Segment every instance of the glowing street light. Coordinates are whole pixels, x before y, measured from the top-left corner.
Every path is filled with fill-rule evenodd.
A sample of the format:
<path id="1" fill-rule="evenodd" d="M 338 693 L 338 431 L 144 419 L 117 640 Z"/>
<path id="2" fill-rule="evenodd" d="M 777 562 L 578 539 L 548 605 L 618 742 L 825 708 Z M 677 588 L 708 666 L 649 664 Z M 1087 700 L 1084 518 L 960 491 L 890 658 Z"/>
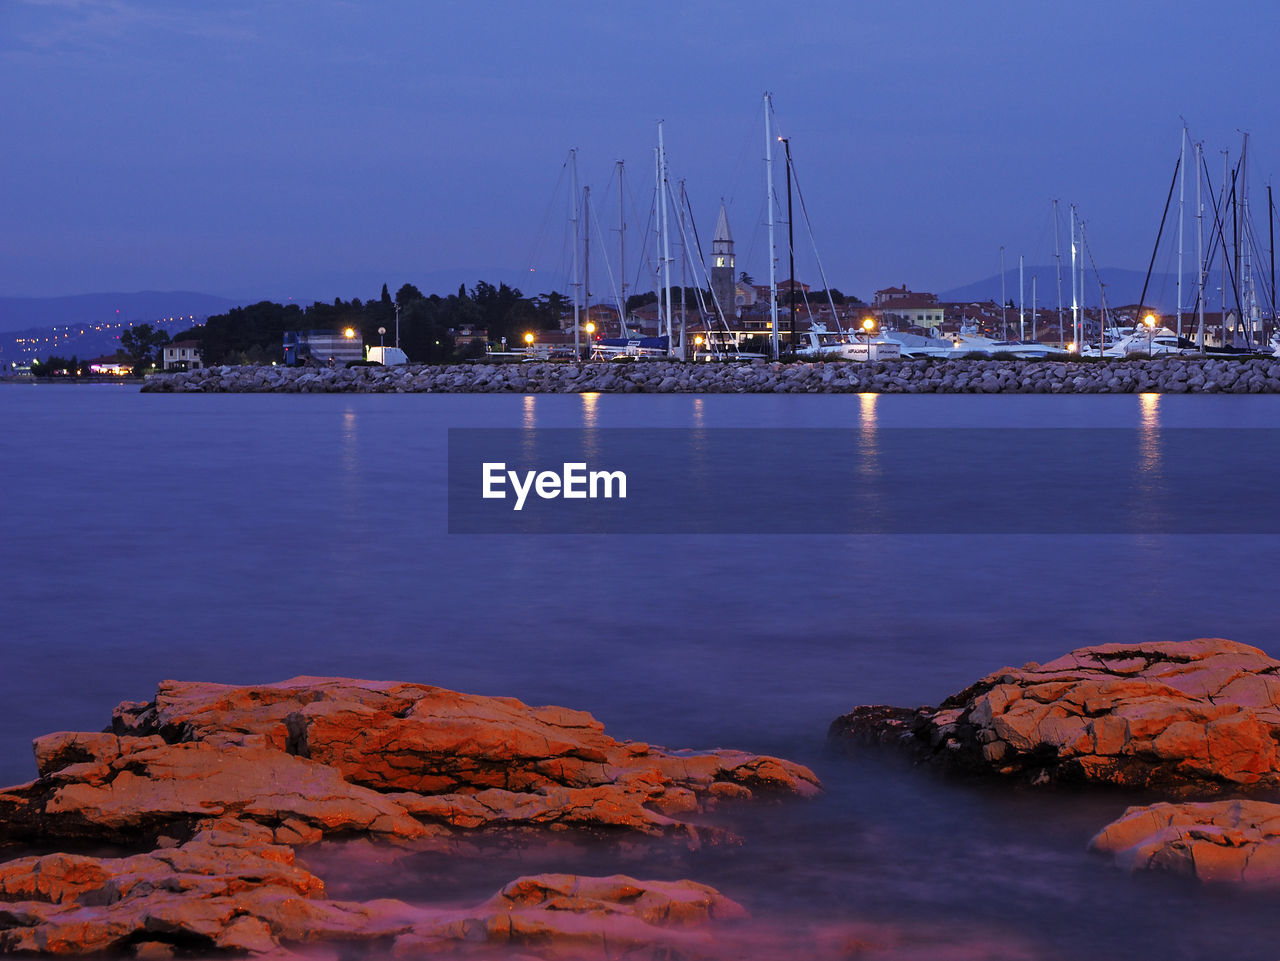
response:
<path id="1" fill-rule="evenodd" d="M 355 334 L 355 330 L 351 327 L 344 328 L 343 334 L 344 338 L 349 340 L 354 338 Z"/>
<path id="2" fill-rule="evenodd" d="M 596 325 L 592 322 L 588 322 L 585 326 L 585 331 L 589 336 L 594 334 L 596 329 Z"/>
<path id="3" fill-rule="evenodd" d="M 532 348 L 534 340 L 534 336 L 532 332 L 526 332 L 524 336 L 524 340 L 526 344 L 526 350 L 532 353 Z"/>
<path id="4" fill-rule="evenodd" d="M 1148 313 L 1144 318 L 1143 322 L 1148 331 L 1148 356 L 1150 356 L 1152 351 L 1152 342 L 1156 320 L 1153 314 Z"/>

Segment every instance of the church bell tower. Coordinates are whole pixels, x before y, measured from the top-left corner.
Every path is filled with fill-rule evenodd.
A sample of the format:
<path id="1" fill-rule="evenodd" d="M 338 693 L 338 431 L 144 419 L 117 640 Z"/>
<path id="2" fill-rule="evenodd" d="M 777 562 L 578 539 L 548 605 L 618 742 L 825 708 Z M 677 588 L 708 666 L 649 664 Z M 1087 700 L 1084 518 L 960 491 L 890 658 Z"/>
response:
<path id="1" fill-rule="evenodd" d="M 722 202 L 712 244 L 711 284 L 714 295 L 727 320 L 737 317 L 734 244 L 728 225 L 726 208 Z"/>

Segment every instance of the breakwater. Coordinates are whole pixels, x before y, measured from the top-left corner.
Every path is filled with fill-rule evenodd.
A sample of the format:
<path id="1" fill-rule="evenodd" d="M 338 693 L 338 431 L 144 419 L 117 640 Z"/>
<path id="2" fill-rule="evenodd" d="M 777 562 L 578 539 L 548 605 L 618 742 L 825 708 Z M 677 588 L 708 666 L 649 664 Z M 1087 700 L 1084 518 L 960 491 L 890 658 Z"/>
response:
<path id="1" fill-rule="evenodd" d="M 448 366 L 356 367 L 336 370 L 261 366 L 217 367 L 148 376 L 142 392 L 272 392 L 295 393 L 359 392 L 672 393 L 1138 393 L 1280 393 L 1280 358 L 1227 359 L 1177 357 L 1118 361 L 1015 361 L 978 359 L 792 363 L 683 363 L 663 361 L 452 365 Z"/>

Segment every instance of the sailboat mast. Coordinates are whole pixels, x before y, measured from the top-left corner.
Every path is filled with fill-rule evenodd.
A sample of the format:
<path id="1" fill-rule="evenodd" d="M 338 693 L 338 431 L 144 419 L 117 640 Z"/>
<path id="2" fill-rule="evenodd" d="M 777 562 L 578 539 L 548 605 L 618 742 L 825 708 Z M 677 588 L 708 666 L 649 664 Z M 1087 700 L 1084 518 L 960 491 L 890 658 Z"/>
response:
<path id="1" fill-rule="evenodd" d="M 579 230 L 578 187 L 576 157 L 576 149 L 570 149 L 571 165 L 571 183 L 570 190 L 572 201 L 572 222 L 573 226 L 572 283 L 574 290 L 574 328 L 575 358 L 580 359 L 580 315 L 581 285 L 579 281 Z"/>
<path id="2" fill-rule="evenodd" d="M 680 277 L 681 281 L 680 290 L 680 344 L 684 344 L 686 339 L 687 321 L 687 306 L 686 302 L 687 284 L 688 249 L 686 239 L 686 210 L 688 205 L 685 178 L 679 180 L 680 190 L 679 225 L 681 241 L 681 268 Z"/>
<path id="3" fill-rule="evenodd" d="M 1178 338 L 1182 337 L 1183 273 L 1184 220 L 1185 182 L 1185 152 L 1187 136 L 1185 123 L 1182 132 L 1180 148 L 1180 166 L 1178 242 L 1178 266 L 1176 320 L 1176 331 Z"/>
<path id="4" fill-rule="evenodd" d="M 1268 204 L 1269 242 L 1270 272 L 1271 303 L 1272 309 L 1272 327 L 1274 332 L 1276 314 L 1276 286 L 1274 240 L 1274 206 L 1272 198 L 1272 189 L 1270 184 L 1267 184 Z"/>
<path id="5" fill-rule="evenodd" d="M 1197 260 L 1198 272 L 1197 293 L 1198 311 L 1197 334 L 1197 348 L 1200 353 L 1204 354 L 1204 293 L 1206 274 L 1203 250 L 1203 215 L 1204 211 L 1202 197 L 1202 143 L 1198 141 L 1195 145 L 1196 171 L 1197 243 Z"/>
<path id="6" fill-rule="evenodd" d="M 1031 330 L 1032 334 L 1031 341 L 1037 341 L 1037 323 L 1036 319 L 1037 303 L 1037 278 L 1033 273 L 1032 284 Z"/>
<path id="7" fill-rule="evenodd" d="M 583 187 L 583 258 L 584 270 L 583 279 L 584 301 L 584 322 L 589 324 L 591 320 L 590 309 L 590 301 L 591 293 L 589 281 L 589 252 L 590 248 L 589 233 L 590 222 L 589 209 L 589 199 L 590 189 L 589 185 Z M 582 360 L 580 353 L 576 359 Z M 578 339 L 575 338 L 575 346 Z"/>
<path id="8" fill-rule="evenodd" d="M 1002 244 L 1000 249 L 1001 299 L 1001 309 L 1002 327 L 1001 338 L 1008 341 L 1007 304 L 1006 279 L 1005 258 L 1005 248 Z"/>
<path id="9" fill-rule="evenodd" d="M 1240 182 L 1239 192 L 1240 202 L 1240 225 L 1245 235 L 1243 247 L 1243 272 L 1237 274 L 1237 283 L 1243 287 L 1244 302 L 1240 314 L 1241 319 L 1244 323 L 1244 333 L 1246 346 L 1252 346 L 1256 311 L 1256 291 L 1252 271 L 1250 234 L 1250 223 L 1248 205 L 1247 151 L 1249 136 L 1247 132 L 1243 134 L 1242 154 L 1239 166 Z"/>
<path id="10" fill-rule="evenodd" d="M 1222 225 L 1221 220 L 1225 218 L 1226 213 L 1227 191 L 1227 184 L 1229 165 L 1229 151 L 1223 151 L 1223 173 L 1221 214 L 1219 220 L 1219 235 L 1221 251 L 1220 288 L 1220 346 L 1227 346 L 1226 332 L 1227 316 L 1226 306 L 1227 284 L 1227 261 L 1228 253 L 1225 239 L 1222 235 Z"/>
<path id="11" fill-rule="evenodd" d="M 1024 272 L 1024 257 L 1020 253 L 1019 260 L 1019 342 L 1025 338 L 1025 295 Z"/>
<path id="12" fill-rule="evenodd" d="M 659 180 L 659 202 L 661 206 L 661 225 L 663 249 L 663 278 L 666 320 L 666 333 L 668 340 L 668 352 L 672 351 L 675 345 L 672 336 L 671 259 L 670 255 L 669 218 L 666 189 L 668 177 L 663 136 L 663 122 L 658 123 Z"/>
<path id="13" fill-rule="evenodd" d="M 789 270 L 789 349 L 791 354 L 795 355 L 797 348 L 796 315 L 796 286 L 794 268 L 794 253 L 791 172 L 791 158 L 788 138 L 780 138 L 784 145 L 786 158 L 787 214 L 788 234 Z"/>
<path id="14" fill-rule="evenodd" d="M 764 97 L 766 160 L 766 205 L 768 217 L 768 227 L 771 349 L 773 359 L 777 360 L 780 356 L 777 300 L 776 257 L 775 228 L 773 188 L 773 139 L 771 131 L 771 93 L 765 92 Z"/>
<path id="15" fill-rule="evenodd" d="M 1055 198 L 1053 206 L 1056 274 L 1057 296 L 1057 313 L 1060 344 L 1065 344 L 1063 315 L 1060 239 L 1059 202 Z"/>
<path id="16" fill-rule="evenodd" d="M 618 160 L 617 165 L 618 178 L 619 252 L 620 302 L 619 307 L 620 336 L 627 337 L 626 310 L 626 299 L 625 236 L 624 192 L 623 187 L 624 162 Z"/>
<path id="17" fill-rule="evenodd" d="M 1075 233 L 1076 219 L 1076 210 L 1073 203 L 1070 207 L 1070 244 L 1071 266 L 1071 307 L 1073 327 L 1073 341 L 1078 351 L 1082 348 L 1081 339 L 1079 335 L 1079 315 L 1078 310 L 1076 256 L 1077 252 Z"/>

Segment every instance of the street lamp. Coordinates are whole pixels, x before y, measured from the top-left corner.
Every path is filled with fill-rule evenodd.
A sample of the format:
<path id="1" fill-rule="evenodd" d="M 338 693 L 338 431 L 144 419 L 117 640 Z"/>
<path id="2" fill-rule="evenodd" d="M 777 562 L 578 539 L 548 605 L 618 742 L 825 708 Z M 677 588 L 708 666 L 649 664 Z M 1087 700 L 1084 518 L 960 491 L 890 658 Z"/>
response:
<path id="1" fill-rule="evenodd" d="M 1145 317 L 1143 321 L 1148 331 L 1148 356 L 1150 356 L 1152 351 L 1152 341 L 1156 319 L 1154 315 L 1149 313 Z"/>
<path id="2" fill-rule="evenodd" d="M 585 326 L 586 333 L 590 336 L 594 334 L 596 329 L 594 322 L 588 322 Z"/>
<path id="3" fill-rule="evenodd" d="M 383 338 L 386 332 L 386 328 L 379 326 L 378 331 L 380 338 L 380 349 L 384 348 Z"/>
<path id="4" fill-rule="evenodd" d="M 524 336 L 524 340 L 526 344 L 526 348 L 527 352 L 532 353 L 532 349 L 534 340 L 534 336 L 532 332 L 526 332 Z"/>
<path id="5" fill-rule="evenodd" d="M 355 330 L 351 327 L 344 328 L 343 334 L 344 338 L 349 340 L 354 338 L 355 334 Z"/>

